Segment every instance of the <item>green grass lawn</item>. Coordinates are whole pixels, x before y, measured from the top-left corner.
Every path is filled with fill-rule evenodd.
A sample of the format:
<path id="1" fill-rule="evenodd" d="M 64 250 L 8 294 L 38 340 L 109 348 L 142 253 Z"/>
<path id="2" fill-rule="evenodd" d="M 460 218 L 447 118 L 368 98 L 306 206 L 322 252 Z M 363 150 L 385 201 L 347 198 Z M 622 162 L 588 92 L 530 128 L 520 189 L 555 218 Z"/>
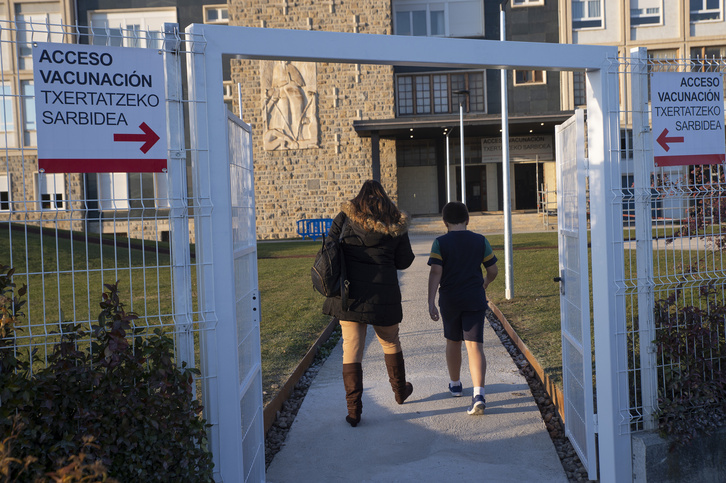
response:
<path id="1" fill-rule="evenodd" d="M 513 296 L 509 301 L 505 296 L 505 268 L 503 235 L 487 236 L 498 258 L 499 276 L 488 287 L 487 296 L 500 310 L 549 376 L 560 385 L 562 376 L 559 285 L 552 280 L 559 275 L 557 241 L 557 232 L 512 234 Z"/>
<path id="2" fill-rule="evenodd" d="M 261 307 L 261 342 L 263 389 L 263 399 L 266 404 L 286 381 L 329 322 L 331 317 L 322 314 L 321 310 L 324 297 L 314 291 L 310 278 L 310 270 L 314 257 L 320 246 L 320 242 L 296 241 L 287 242 L 258 242 L 258 279 Z"/>
<path id="3" fill-rule="evenodd" d="M 121 295 L 129 298 L 122 301 L 128 311 L 132 310 L 146 317 L 143 321 L 150 325 L 170 325 L 171 301 L 171 270 L 167 244 L 152 244 L 153 251 L 140 250 L 138 240 L 120 239 L 116 246 L 70 239 L 69 232 L 44 231 L 43 236 L 8 229 L 0 238 L 0 253 L 7 254 L 7 260 L 0 260 L 1 264 L 11 264 L 21 276 L 16 278 L 16 284 L 28 284 L 26 311 L 30 324 L 18 340 L 22 344 L 49 347 L 58 339 L 47 332 L 57 330 L 59 322 L 94 321 L 98 314 L 103 285 L 120 280 Z M 258 242 L 258 276 L 261 304 L 261 343 L 264 401 L 270 401 L 330 321 L 329 317 L 321 313 L 323 298 L 312 289 L 309 270 L 321 242 L 304 241 Z M 515 235 L 515 299 L 504 301 L 504 277 L 500 276 L 490 287 L 489 294 L 544 366 L 555 375 L 560 372 L 559 351 L 559 304 L 557 284 L 551 281 L 557 270 L 556 234 Z M 495 236 L 490 238 L 503 262 L 502 239 Z"/>

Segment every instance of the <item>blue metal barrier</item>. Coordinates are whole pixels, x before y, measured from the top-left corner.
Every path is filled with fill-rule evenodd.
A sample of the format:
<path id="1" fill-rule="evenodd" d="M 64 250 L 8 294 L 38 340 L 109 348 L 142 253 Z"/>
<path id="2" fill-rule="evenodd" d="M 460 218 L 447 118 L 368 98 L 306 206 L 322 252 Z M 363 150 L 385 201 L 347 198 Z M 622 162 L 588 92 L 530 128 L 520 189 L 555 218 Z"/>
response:
<path id="1" fill-rule="evenodd" d="M 303 219 L 297 221 L 297 233 L 304 239 L 307 237 L 316 240 L 317 238 L 326 236 L 332 224 L 332 218 L 320 218 L 318 219 Z"/>

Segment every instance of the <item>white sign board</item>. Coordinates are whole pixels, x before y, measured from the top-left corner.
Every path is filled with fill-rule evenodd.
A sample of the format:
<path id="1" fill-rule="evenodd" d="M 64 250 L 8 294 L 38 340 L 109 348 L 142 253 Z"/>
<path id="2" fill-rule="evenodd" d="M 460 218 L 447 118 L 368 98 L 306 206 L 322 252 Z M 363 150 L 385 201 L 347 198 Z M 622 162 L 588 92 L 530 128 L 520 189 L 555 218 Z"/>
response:
<path id="1" fill-rule="evenodd" d="M 511 136 L 509 139 L 509 147 L 510 159 L 517 161 L 533 160 L 538 161 L 547 161 L 554 160 L 554 149 L 553 136 L 549 135 L 530 135 L 528 136 Z M 482 163 L 502 162 L 502 138 L 500 137 L 482 138 Z"/>
<path id="2" fill-rule="evenodd" d="M 167 157 L 164 65 L 162 55 L 156 50 L 146 49 L 51 43 L 35 43 L 33 49 L 34 80 L 39 168 L 49 173 L 90 172 L 160 172 L 166 169 Z"/>
<path id="3" fill-rule="evenodd" d="M 718 164 L 724 162 L 726 155 L 724 132 L 724 96 L 723 73 L 715 72 L 683 73 L 651 73 L 651 107 L 653 138 L 654 161 L 656 166 L 694 165 L 699 164 Z"/>

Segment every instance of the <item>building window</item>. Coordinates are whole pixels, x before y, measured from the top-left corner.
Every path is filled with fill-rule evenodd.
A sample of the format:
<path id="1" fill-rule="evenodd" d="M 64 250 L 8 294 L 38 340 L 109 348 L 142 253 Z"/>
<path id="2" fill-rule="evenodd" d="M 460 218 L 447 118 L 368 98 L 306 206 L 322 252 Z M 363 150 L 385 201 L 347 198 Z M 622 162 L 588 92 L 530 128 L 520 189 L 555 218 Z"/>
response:
<path id="1" fill-rule="evenodd" d="M 0 175 L 0 211 L 10 211 L 11 207 L 10 202 L 11 198 L 10 197 L 11 192 L 10 187 L 9 176 L 5 175 Z"/>
<path id="2" fill-rule="evenodd" d="M 441 0 L 437 1 L 415 0 L 393 0 L 394 34 L 398 35 L 419 36 L 474 37 L 482 37 L 484 33 L 484 21 L 483 2 L 474 0 Z"/>
<path id="3" fill-rule="evenodd" d="M 15 17 L 17 32 L 18 66 L 19 70 L 29 70 L 33 69 L 32 58 L 32 43 L 40 41 L 45 42 L 63 42 L 64 35 L 61 15 L 59 11 L 60 3 L 52 3 L 19 3 L 15 5 Z"/>
<path id="4" fill-rule="evenodd" d="M 206 5 L 203 7 L 204 11 L 204 23 L 209 24 L 228 24 L 229 18 L 228 12 L 228 8 L 226 4 L 222 5 Z"/>
<path id="5" fill-rule="evenodd" d="M 397 80 L 398 91 L 397 94 L 397 100 L 399 115 L 407 115 L 414 114 L 413 103 L 413 80 L 412 76 L 400 76 Z"/>
<path id="6" fill-rule="evenodd" d="M 622 160 L 629 160 L 633 158 L 633 133 L 632 129 L 620 129 L 620 145 L 621 149 L 620 156 Z"/>
<path id="7" fill-rule="evenodd" d="M 662 8 L 662 0 L 631 0 L 630 17 L 630 23 L 632 27 L 651 25 L 662 25 L 662 20 L 661 16 Z"/>
<path id="8" fill-rule="evenodd" d="M 601 0 L 572 0 L 572 25 L 573 29 L 603 28 L 603 24 L 601 4 Z"/>
<path id="9" fill-rule="evenodd" d="M 452 73 L 418 74 L 399 75 L 396 79 L 398 115 L 412 115 L 447 114 L 459 111 L 459 103 L 462 102 L 465 112 L 486 112 L 486 101 L 484 85 L 484 73 L 480 72 Z M 467 90 L 468 94 L 456 94 L 455 91 Z"/>
<path id="10" fill-rule="evenodd" d="M 714 46 L 710 47 L 699 47 L 691 49 L 691 58 L 692 66 L 691 70 L 694 72 L 716 72 L 720 71 L 720 66 L 726 57 L 726 46 Z"/>
<path id="11" fill-rule="evenodd" d="M 2 71 L 12 71 L 12 54 L 13 56 L 12 44 L 10 38 L 10 28 L 2 28 L 0 31 L 0 62 Z M 4 13 L 0 13 L 0 25 L 7 26 L 8 17 Z"/>
<path id="12" fill-rule="evenodd" d="M 103 173 L 98 175 L 98 185 L 99 207 L 100 211 L 126 210 L 129 208 L 128 195 L 128 175 L 125 173 Z"/>
<path id="13" fill-rule="evenodd" d="M 432 75 L 433 84 L 434 106 L 434 113 L 449 113 L 448 96 L 449 88 L 448 77 L 447 75 Z"/>
<path id="14" fill-rule="evenodd" d="M 648 73 L 676 71 L 679 67 L 678 56 L 678 49 L 664 49 L 660 50 L 647 50 L 648 62 Z M 652 76 L 648 75 L 648 98 L 650 101 L 651 89 L 651 84 Z"/>
<path id="15" fill-rule="evenodd" d="M 154 184 L 155 202 L 156 208 L 160 209 L 171 208 L 169 193 L 168 173 L 154 173 Z"/>
<path id="16" fill-rule="evenodd" d="M 227 81 L 223 81 L 223 100 L 229 111 L 239 116 L 239 112 L 234 110 L 234 99 L 236 94 L 235 89 L 235 84 L 233 84 L 231 80 Z"/>
<path id="17" fill-rule="evenodd" d="M 695 22 L 717 20 L 722 19 L 722 0 L 690 0 L 690 21 Z"/>
<path id="18" fill-rule="evenodd" d="M 425 139 L 419 140 L 400 140 L 396 142 L 397 160 L 397 165 L 400 167 L 426 166 L 436 166 L 436 160 L 435 146 L 432 140 Z"/>
<path id="19" fill-rule="evenodd" d="M 431 114 L 431 85 L 430 87 L 431 76 L 414 76 L 416 85 L 415 91 L 416 93 L 416 112 L 422 114 Z"/>
<path id="20" fill-rule="evenodd" d="M 575 106 L 585 106 L 587 102 L 586 91 L 586 76 L 585 72 L 573 72 L 573 100 Z"/>
<path id="21" fill-rule="evenodd" d="M 40 201 L 40 208 L 43 210 L 61 210 L 65 208 L 64 203 L 65 198 L 64 183 L 64 174 L 38 173 L 37 176 L 38 198 Z"/>
<path id="22" fill-rule="evenodd" d="M 12 88 L 10 82 L 4 82 L 0 84 L 2 99 L 2 109 L 0 112 L 0 124 L 3 128 L 4 132 L 8 133 L 14 130 L 13 103 Z"/>
<path id="23" fill-rule="evenodd" d="M 515 7 L 524 7 L 539 6 L 543 6 L 544 4 L 544 0 L 513 0 L 512 2 L 512 6 Z"/>
<path id="24" fill-rule="evenodd" d="M 464 149 L 465 165 L 474 164 L 480 164 L 482 159 L 482 143 L 480 138 L 465 138 L 464 145 Z M 450 159 L 450 165 L 461 165 L 461 157 L 460 140 L 457 135 L 451 142 L 450 150 L 451 154 Z"/>
<path id="25" fill-rule="evenodd" d="M 156 49 L 160 49 L 162 45 L 162 33 L 164 23 L 177 23 L 176 9 L 138 9 L 136 10 L 89 12 L 88 16 L 92 34 L 92 45 L 121 46 Z"/>
<path id="26" fill-rule="evenodd" d="M 37 146 L 36 123 L 36 118 L 34 92 L 34 88 L 33 81 L 21 81 L 22 101 L 23 131 L 23 142 L 24 146 Z"/>
<path id="27" fill-rule="evenodd" d="M 545 71 L 537 70 L 514 70 L 514 86 L 529 85 L 533 85 L 546 84 L 546 75 Z"/>

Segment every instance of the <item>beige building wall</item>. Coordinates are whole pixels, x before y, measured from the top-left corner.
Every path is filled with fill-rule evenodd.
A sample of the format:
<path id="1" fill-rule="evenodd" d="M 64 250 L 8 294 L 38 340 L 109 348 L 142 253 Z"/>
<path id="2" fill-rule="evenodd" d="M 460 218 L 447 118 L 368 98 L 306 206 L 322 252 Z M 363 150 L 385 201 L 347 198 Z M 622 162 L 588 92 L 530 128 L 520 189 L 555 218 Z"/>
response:
<path id="1" fill-rule="evenodd" d="M 3 22 L 1 55 L 2 83 L 6 90 L 2 100 L 9 106 L 9 124 L 12 128 L 3 129 L 0 141 L 0 184 L 9 188 L 9 210 L 0 210 L 0 220 L 20 221 L 24 222 L 31 221 L 41 225 L 41 220 L 45 220 L 55 228 L 64 229 L 83 230 L 84 220 L 78 215 L 84 208 L 84 194 L 81 174 L 67 174 L 63 176 L 63 187 L 58 186 L 58 192 L 63 195 L 62 209 L 42 209 L 38 183 L 38 168 L 35 130 L 26 124 L 22 86 L 33 81 L 32 65 L 27 49 L 19 49 L 19 43 L 29 47 L 30 35 L 26 31 L 28 27 L 17 28 L 15 22 L 20 20 L 49 23 L 51 27 L 34 25 L 33 29 L 37 32 L 33 39 L 45 36 L 42 40 L 63 41 L 63 29 L 59 24 L 73 24 L 75 20 L 73 3 L 69 1 L 8 0 L 0 2 L 0 18 Z M 46 33 L 49 27 L 51 34 Z"/>
<path id="2" fill-rule="evenodd" d="M 371 138 L 361 138 L 353 129 L 353 120 L 394 118 L 393 70 L 391 66 L 319 63 L 312 66 L 294 62 L 285 67 L 270 65 L 270 61 L 232 60 L 232 81 L 241 84 L 243 120 L 252 126 L 257 212 L 257 234 L 259 239 L 297 238 L 296 221 L 305 218 L 335 217 L 342 202 L 356 196 L 362 182 L 373 177 Z M 368 0 L 357 2 L 318 2 L 311 0 L 292 2 L 246 2 L 231 0 L 229 4 L 230 25 L 239 26 L 383 34 L 391 34 L 390 0 Z M 398 193 L 395 141 L 380 139 L 380 162 L 381 182 L 395 202 Z M 291 136 L 278 133 L 295 126 Z"/>

